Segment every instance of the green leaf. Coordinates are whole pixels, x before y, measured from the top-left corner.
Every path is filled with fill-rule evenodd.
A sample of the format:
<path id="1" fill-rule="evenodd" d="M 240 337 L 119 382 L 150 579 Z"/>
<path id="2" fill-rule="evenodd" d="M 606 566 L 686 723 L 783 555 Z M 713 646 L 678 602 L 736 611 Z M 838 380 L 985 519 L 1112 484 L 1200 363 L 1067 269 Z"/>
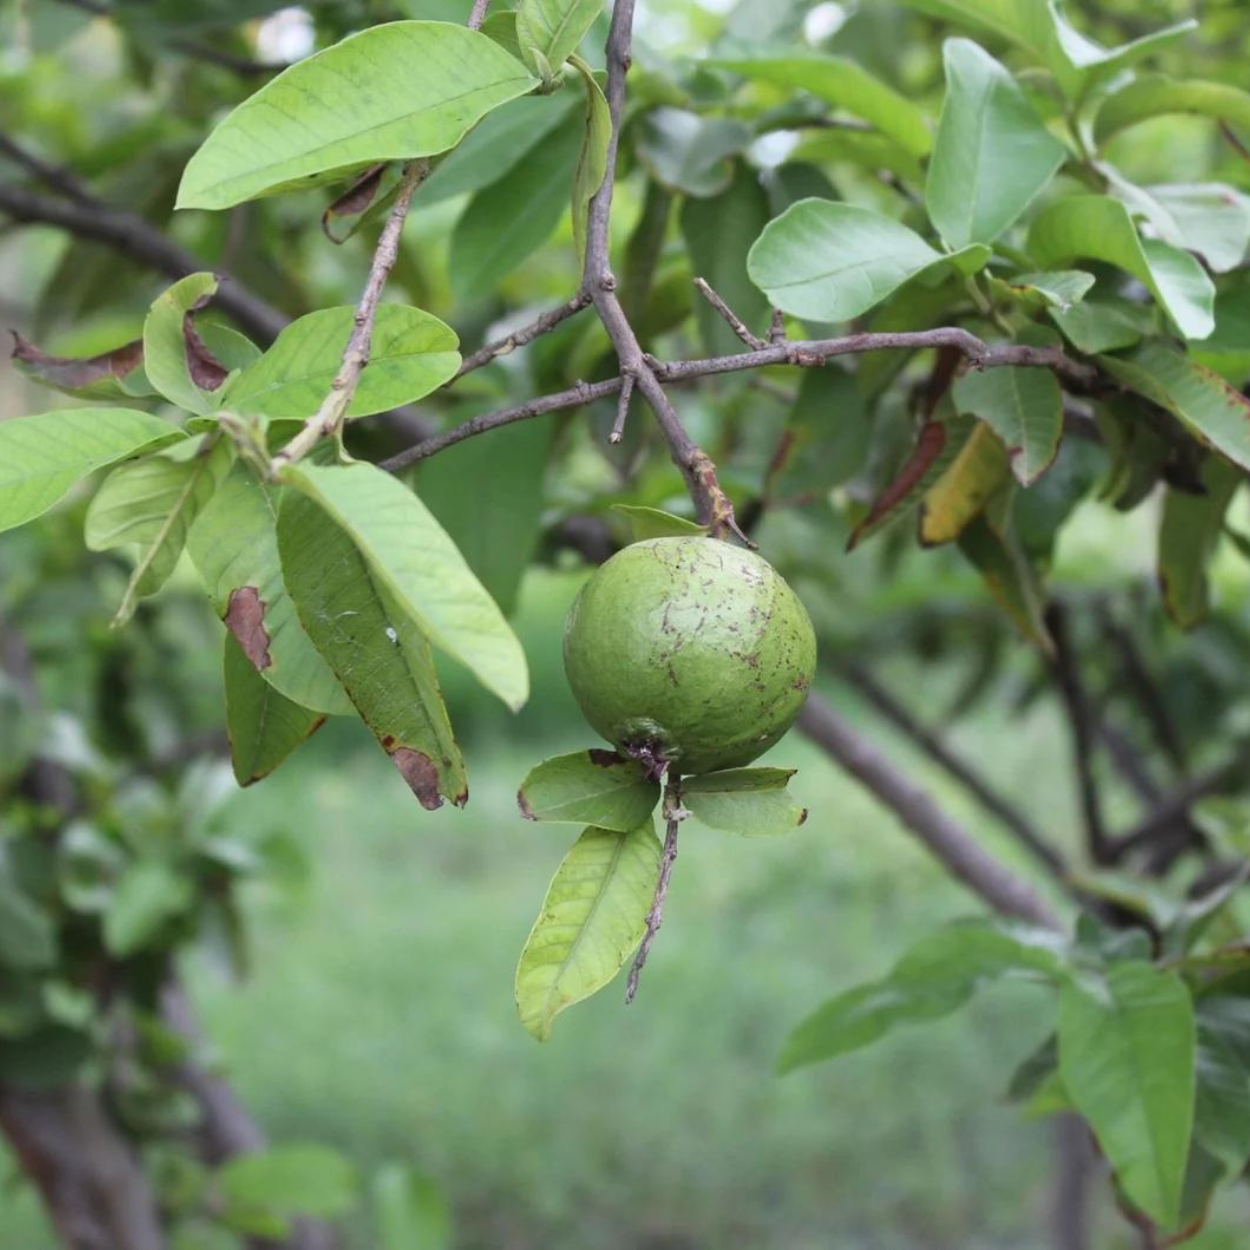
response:
<path id="1" fill-rule="evenodd" d="M 1214 329 L 1214 287 L 1196 259 L 1158 240 L 1141 240 L 1123 203 L 1107 196 L 1083 195 L 1057 201 L 1039 214 L 1030 227 L 1029 249 L 1034 260 L 1044 268 L 1085 257 L 1111 263 L 1138 278 L 1153 294 L 1186 338 L 1203 339 Z"/>
<path id="2" fill-rule="evenodd" d="M 442 158 L 420 189 L 420 202 L 423 208 L 448 198 L 478 191 L 498 181 L 523 161 L 545 141 L 548 135 L 568 119 L 574 102 L 571 94 L 522 96 L 500 107 L 483 118 L 452 151 Z"/>
<path id="3" fill-rule="evenodd" d="M 910 279 L 951 264 L 962 272 L 973 272 L 988 260 L 990 250 L 980 245 L 943 257 L 910 229 L 870 208 L 809 198 L 792 206 L 767 226 L 748 254 L 747 268 L 753 282 L 767 294 L 772 304 L 795 316 L 826 322 L 840 322 L 856 317 L 882 301 Z"/>
<path id="4" fill-rule="evenodd" d="M 290 67 L 233 110 L 211 133 L 184 170 L 178 193 L 178 208 L 222 209 L 258 196 L 348 179 L 377 162 L 435 155 L 453 148 L 475 122 L 500 105 L 539 85 L 523 65 L 487 36 L 455 24 L 403 21 L 374 26 Z"/>
<path id="5" fill-rule="evenodd" d="M 518 804 L 527 819 L 544 822 L 591 824 L 603 829 L 624 833 L 634 830 L 651 815 L 660 797 L 659 783 L 649 779 L 641 765 L 610 750 L 594 748 L 553 757 L 544 761 L 529 772 L 518 792 Z"/>
<path id="6" fill-rule="evenodd" d="M 544 497 L 544 477 L 551 446 L 552 429 L 548 420 L 541 419 L 518 423 L 493 431 L 490 438 L 467 439 L 448 448 L 433 462 L 418 471 L 417 484 L 420 496 L 505 615 L 513 612 L 520 586 L 538 542 Z M 489 492 L 479 489 L 482 482 L 492 483 Z"/>
<path id="7" fill-rule="evenodd" d="M 1094 81 L 1192 31 L 1197 25 L 1192 19 L 1152 32 L 1116 48 L 1105 49 L 1078 31 L 1066 19 L 1057 0 L 903 0 L 909 7 L 942 19 L 990 31 L 1024 50 L 1050 68 L 1067 94 L 1077 96 Z"/>
<path id="8" fill-rule="evenodd" d="M 422 805 L 430 811 L 441 806 L 444 797 L 461 807 L 469 797 L 463 762 L 444 705 L 429 644 L 409 603 L 398 596 L 388 573 L 372 563 L 343 527 L 315 501 L 291 490 L 283 500 L 278 517 L 278 540 L 284 579 L 305 631 L 345 688 L 360 715 Z M 414 527 L 411 538 L 420 543 L 421 531 Z M 431 571 L 439 567 L 436 556 L 428 565 Z M 449 575 L 444 596 L 456 580 Z"/>
<path id="9" fill-rule="evenodd" d="M 795 769 L 757 767 L 736 769 L 701 775 L 683 780 L 681 790 L 682 805 L 707 827 L 745 836 L 773 836 L 789 832 L 806 822 L 808 811 L 793 800 L 786 787 Z"/>
<path id="10" fill-rule="evenodd" d="M 170 402 L 192 413 L 204 415 L 215 412 L 221 406 L 225 392 L 220 380 L 213 376 L 216 386 L 209 388 L 197 384 L 194 375 L 196 333 L 193 322 L 193 314 L 210 302 L 218 287 L 218 278 L 213 273 L 195 273 L 173 284 L 153 303 L 144 323 L 143 339 L 144 367 L 150 383 Z"/>
<path id="11" fill-rule="evenodd" d="M 19 1038 L 0 1040 L 0 1079 L 21 1089 L 36 1090 L 51 1089 L 71 1083 L 94 1054 L 92 1038 L 87 1033 L 57 1024 L 51 1024 Z"/>
<path id="12" fill-rule="evenodd" d="M 264 679 L 290 701 L 323 714 L 348 715 L 355 710 L 333 673 L 309 639 L 297 617 L 283 580 L 276 529 L 279 488 L 263 485 L 242 462 L 235 465 L 195 521 L 187 537 L 187 547 L 216 610 Z"/>
<path id="13" fill-rule="evenodd" d="M 967 526 L 984 511 L 991 499 L 1000 494 L 1010 480 L 1010 462 L 1002 442 L 986 423 L 978 422 L 954 459 L 925 493 L 921 505 L 919 535 L 922 545 L 931 546 L 955 541 Z"/>
<path id="14" fill-rule="evenodd" d="M 1063 430 L 1062 394 L 1054 374 L 1048 369 L 1007 366 L 979 371 L 970 371 L 957 379 L 952 389 L 955 406 L 960 413 L 980 418 L 994 430 L 1008 451 L 1014 476 L 1025 486 L 1031 485 L 1049 468 L 1057 453 Z"/>
<path id="15" fill-rule="evenodd" d="M 546 1041 L 556 1015 L 608 984 L 643 937 L 660 867 L 661 849 L 650 818 L 628 834 L 588 827 L 565 857 L 552 880 L 539 915 L 523 948 L 516 974 L 516 1000 L 522 1025 L 540 1041 Z"/>
<path id="16" fill-rule="evenodd" d="M 452 1250 L 452 1215 L 444 1194 L 433 1182 L 406 1164 L 390 1163 L 378 1169 L 372 1183 L 374 1221 L 378 1237 L 378 1250 Z"/>
<path id="17" fill-rule="evenodd" d="M 234 636 L 228 632 L 224 639 L 224 679 L 227 728 L 233 773 L 240 786 L 246 787 L 270 774 L 325 721 L 325 715 L 300 706 L 286 698 L 261 677 Z"/>
<path id="18" fill-rule="evenodd" d="M 729 185 L 733 172 L 732 158 L 743 152 L 752 140 L 751 130 L 744 124 L 731 118 L 705 118 L 692 111 L 668 107 L 661 107 L 648 112 L 637 146 L 638 157 L 657 182 L 669 190 L 696 197 L 715 196 Z"/>
<path id="19" fill-rule="evenodd" d="M 525 60 L 545 79 L 576 52 L 583 38 L 603 9 L 602 0 L 523 0 L 517 10 L 517 38 Z"/>
<path id="20" fill-rule="evenodd" d="M 821 369 L 805 369 L 784 432 L 769 468 L 768 493 L 783 499 L 802 499 L 821 494 L 851 479 L 863 467 L 868 455 L 872 427 L 868 410 L 853 375 L 833 361 Z"/>
<path id="21" fill-rule="evenodd" d="M 1169 114 L 1193 114 L 1210 117 L 1250 130 L 1250 93 L 1229 84 L 1192 79 L 1175 79 L 1163 74 L 1139 74 L 1104 99 L 1095 118 L 1094 135 L 1099 145 L 1118 132 L 1151 118 Z"/>
<path id="22" fill-rule="evenodd" d="M 1201 256 L 1207 267 L 1216 273 L 1228 272 L 1241 264 L 1250 244 L 1250 197 L 1223 183 L 1200 183 L 1196 184 L 1166 184 L 1147 187 L 1143 190 L 1167 216 L 1169 230 L 1167 241 Z"/>
<path id="23" fill-rule="evenodd" d="M 768 302 L 746 272 L 748 250 L 769 222 L 768 198 L 753 167 L 742 161 L 735 161 L 729 183 L 720 193 L 706 198 L 686 197 L 680 212 L 681 231 L 694 275 L 703 277 L 743 321 L 748 328 L 758 333 L 766 330 L 770 313 Z M 742 351 L 742 341 L 706 301 L 698 299 L 695 308 L 701 338 L 709 356 L 726 355 Z"/>
<path id="24" fill-rule="evenodd" d="M 239 1155 L 225 1163 L 216 1175 L 221 1194 L 228 1208 L 256 1209 L 286 1216 L 306 1216 L 329 1220 L 352 1211 L 357 1201 L 357 1180 L 355 1170 L 349 1161 L 335 1149 L 313 1144 L 293 1144 L 268 1149 L 262 1152 Z"/>
<path id="25" fill-rule="evenodd" d="M 1149 310 L 1141 305 L 1135 305 L 1126 300 L 1116 301 L 1089 301 L 1064 309 L 1051 309 L 1050 315 L 1065 336 L 1079 351 L 1091 355 L 1136 345 L 1150 330 Z"/>
<path id="26" fill-rule="evenodd" d="M 119 878 L 104 915 L 103 934 L 106 948 L 114 957 L 125 958 L 152 944 L 168 923 L 188 909 L 194 901 L 195 891 L 191 881 L 165 862 L 151 858 L 135 861 Z"/>
<path id="27" fill-rule="evenodd" d="M 853 61 L 843 57 L 813 53 L 796 55 L 711 59 L 707 65 L 730 70 L 756 81 L 769 83 L 788 90 L 803 90 L 872 124 L 882 134 L 892 139 L 912 156 L 921 157 L 929 152 L 933 142 L 924 113 L 913 103 Z"/>
<path id="28" fill-rule="evenodd" d="M 168 579 L 181 556 L 191 524 L 211 498 L 231 465 L 232 447 L 208 435 L 195 448 L 190 441 L 171 451 L 141 458 L 112 470 L 91 502 L 85 521 L 85 543 L 90 550 L 103 551 L 123 547 L 134 549 L 137 562 L 113 621 L 116 625 L 129 620 L 139 599 L 156 593 Z"/>
<path id="29" fill-rule="evenodd" d="M 925 194 L 929 217 L 949 246 L 957 249 L 974 242 L 991 243 L 1013 223 L 1052 177 L 1067 155 L 1066 148 L 1044 126 L 1013 77 L 978 45 L 966 39 L 948 39 L 943 46 L 947 90 L 930 165 Z"/>
<path id="30" fill-rule="evenodd" d="M 50 915 L 12 881 L 7 874 L 0 878 L 0 964 L 12 969 L 35 970 L 50 968 L 56 963 L 58 951 L 55 925 Z"/>
<path id="31" fill-rule="evenodd" d="M 708 527 L 679 516 L 651 507 L 633 505 L 613 504 L 610 509 L 624 518 L 630 527 L 631 543 L 659 537 L 705 536 L 708 532 Z"/>
<path id="32" fill-rule="evenodd" d="M 1206 617 L 1209 607 L 1209 583 L 1207 571 L 1222 533 L 1225 514 L 1243 475 L 1236 468 L 1218 456 L 1208 456 L 1202 466 L 1201 475 L 1205 493 L 1200 495 L 1169 486 L 1166 492 L 1158 539 L 1158 578 L 1167 613 L 1181 628 L 1191 628 Z"/>
<path id="33" fill-rule="evenodd" d="M 1095 276 L 1080 270 L 1057 270 L 1047 272 L 1023 274 L 1006 279 L 996 279 L 1014 295 L 1022 293 L 1039 295 L 1047 306 L 1065 311 L 1078 304 L 1095 283 Z"/>
<path id="34" fill-rule="evenodd" d="M 941 1018 L 959 1008 L 981 984 L 1008 975 L 1022 975 L 1029 979 L 1060 983 L 1065 977 L 1063 940 L 1048 932 L 996 921 L 959 922 L 936 932 L 908 951 L 884 979 L 854 988 L 828 1001 L 795 1029 L 787 1039 L 777 1066 L 782 1073 L 854 1051 L 877 1041 L 897 1025 Z"/>
<path id="35" fill-rule="evenodd" d="M 1220 1161 L 1231 1175 L 1239 1175 L 1250 1158 L 1250 1072 L 1238 1056 L 1235 1041 L 1226 1035 L 1219 1020 L 1205 1020 L 1199 1003 L 1195 1060 L 1196 1085 L 1194 1113 L 1194 1139 Z"/>
<path id="36" fill-rule="evenodd" d="M 1044 622 L 1042 595 L 1037 584 L 1036 574 L 1012 534 L 997 531 L 983 515 L 965 526 L 958 539 L 960 551 L 980 573 L 991 596 L 1027 638 L 1047 653 L 1052 644 Z"/>
<path id="37" fill-rule="evenodd" d="M 116 463 L 137 453 L 180 440 L 185 436 L 166 422 L 141 411 L 122 408 L 79 408 L 10 419 L 0 422 L 0 531 L 14 528 L 42 514 L 60 500 L 76 482 L 96 470 Z"/>
<path id="38" fill-rule="evenodd" d="M 1098 365 L 1123 384 L 1170 411 L 1202 441 L 1211 445 L 1243 468 L 1250 468 L 1250 401 L 1216 374 L 1163 342 L 1148 342 L 1129 357 L 1099 356 Z"/>
<path id="39" fill-rule="evenodd" d="M 586 98 L 583 132 L 573 182 L 572 217 L 576 253 L 580 264 L 584 258 L 589 204 L 602 185 L 607 172 L 607 163 L 612 134 L 611 116 L 606 99 L 588 64 L 579 57 L 569 58 L 581 78 Z M 600 0 L 595 0 L 596 9 Z"/>
<path id="40" fill-rule="evenodd" d="M 1058 1030 L 1061 1080 L 1078 1109 L 1088 1121 L 1129 1199 L 1163 1228 L 1172 1228 L 1178 1219 L 1194 1114 L 1195 1021 L 1190 995 L 1180 975 L 1132 960 L 1110 965 L 1104 978 L 1084 977 L 1061 986 Z"/>
<path id="41" fill-rule="evenodd" d="M 463 300 L 482 299 L 491 293 L 504 278 L 546 242 L 569 205 L 569 188 L 574 176 L 583 140 L 584 126 L 579 118 L 570 117 L 519 165 L 475 195 L 452 232 L 449 271 L 454 292 Z"/>
<path id="42" fill-rule="evenodd" d="M 471 571 L 458 549 L 417 496 L 388 474 L 370 465 L 357 463 L 328 469 L 304 464 L 286 469 L 284 479 L 317 503 L 352 538 L 382 588 L 438 647 L 463 663 L 515 711 L 525 702 L 530 688 L 523 649 L 497 607 Z"/>
<path id="43" fill-rule="evenodd" d="M 298 319 L 286 327 L 262 357 L 232 380 L 221 403 L 232 411 L 245 415 L 304 419 L 313 415 L 328 393 L 352 331 L 355 308 L 345 306 L 320 310 Z M 346 414 L 350 419 L 377 413 L 423 398 L 455 376 L 461 361 L 456 333 L 439 319 L 419 309 L 385 302 L 377 310 L 369 358 Z"/>

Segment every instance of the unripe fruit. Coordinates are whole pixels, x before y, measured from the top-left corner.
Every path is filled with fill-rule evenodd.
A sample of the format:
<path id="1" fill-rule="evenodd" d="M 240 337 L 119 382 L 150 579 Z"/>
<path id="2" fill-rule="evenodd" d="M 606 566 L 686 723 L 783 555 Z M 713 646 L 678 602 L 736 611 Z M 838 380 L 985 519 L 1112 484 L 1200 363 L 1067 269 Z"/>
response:
<path id="1" fill-rule="evenodd" d="M 678 774 L 697 774 L 746 765 L 774 744 L 793 725 L 815 673 L 816 643 L 810 618 L 796 595 L 771 565 L 751 551 L 704 537 L 665 537 L 635 543 L 613 556 L 588 580 L 570 611 L 565 631 L 564 662 L 571 688 L 589 723 L 621 751 L 648 764 L 656 774 L 666 763 Z"/>

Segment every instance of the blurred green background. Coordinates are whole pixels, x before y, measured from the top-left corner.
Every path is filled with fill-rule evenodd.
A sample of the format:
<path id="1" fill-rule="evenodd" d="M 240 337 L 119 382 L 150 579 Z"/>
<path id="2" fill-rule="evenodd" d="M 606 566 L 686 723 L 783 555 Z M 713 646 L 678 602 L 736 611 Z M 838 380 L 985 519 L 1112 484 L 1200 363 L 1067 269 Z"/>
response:
<path id="1" fill-rule="evenodd" d="M 793 787 L 812 816 L 786 840 L 738 840 L 687 824 L 664 927 L 635 1004 L 624 1006 L 622 981 L 559 1020 L 550 1043 L 539 1046 L 517 1023 L 511 993 L 514 964 L 549 877 L 575 830 L 522 821 L 513 799 L 519 780 L 538 757 L 591 742 L 559 673 L 561 623 L 581 575 L 535 570 L 527 576 L 517 623 L 534 671 L 537 697 L 515 721 L 448 672 L 453 715 L 465 731 L 473 794 L 468 809 L 424 813 L 358 725 L 334 721 L 275 776 L 230 800 L 222 818 L 241 830 L 289 833 L 303 855 L 280 880 L 245 887 L 255 968 L 240 984 L 209 946 L 186 969 L 220 1063 L 275 1141 L 318 1141 L 342 1148 L 366 1177 L 391 1160 L 425 1174 L 453 1214 L 452 1246 L 472 1250 L 740 1247 L 1030 1250 L 1044 1246 L 1052 1181 L 1052 1125 L 1023 1123 L 1002 1095 L 1014 1067 L 1041 1039 L 1035 989 L 1007 986 L 983 994 L 968 1011 L 830 1064 L 778 1079 L 771 1069 L 784 1034 L 821 998 L 880 972 L 939 921 L 978 909 L 888 817 L 796 734 L 781 742 L 770 758 L 801 769 Z M 959 726 L 953 741 L 1057 831 L 1076 828 L 1062 733 L 1048 706 L 1008 719 L 987 706 Z M 0 1243 L 15 1250 L 51 1250 L 54 1245 L 26 1188 L 0 1189 Z M 999 853 L 1014 860 L 1019 852 L 900 741 L 899 756 Z M 1199 1247 L 1243 1247 L 1245 1202 L 1227 1193 Z M 939 665 L 887 674 L 939 707 L 953 690 L 955 671 Z M 1098 1185 L 1099 1248 L 1133 1245 Z M 1103 552 L 1098 514 L 1091 513 L 1074 548 L 1076 566 Z M 350 1228 L 350 1250 L 373 1246 L 366 1203 Z M 836 686 L 828 692 L 882 740 L 887 735 Z"/>

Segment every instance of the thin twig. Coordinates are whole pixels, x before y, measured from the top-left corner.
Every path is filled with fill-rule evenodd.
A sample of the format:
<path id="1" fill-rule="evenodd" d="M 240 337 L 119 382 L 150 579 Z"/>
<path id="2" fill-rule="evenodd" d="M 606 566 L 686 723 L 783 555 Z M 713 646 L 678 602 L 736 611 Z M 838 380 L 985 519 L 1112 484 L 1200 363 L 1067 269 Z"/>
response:
<path id="1" fill-rule="evenodd" d="M 353 328 L 338 371 L 316 414 L 307 420 L 303 428 L 274 458 L 272 470 L 275 476 L 282 467 L 296 462 L 323 438 L 337 436 L 370 355 L 373 329 L 380 297 L 397 258 L 400 238 L 413 196 L 431 169 L 429 159 L 421 158 L 409 163 L 405 168 L 396 198 L 376 246 L 368 278 L 355 314 Z"/>
<path id="2" fill-rule="evenodd" d="M 466 24 L 470 29 L 479 30 L 485 19 L 490 5 L 490 0 L 474 0 L 470 16 Z"/>
<path id="3" fill-rule="evenodd" d="M 785 315 L 781 308 L 774 307 L 771 314 L 769 336 L 769 342 L 773 344 L 784 342 L 786 338 L 785 321 Z"/>
<path id="4" fill-rule="evenodd" d="M 592 199 L 588 215 L 586 249 L 582 288 L 590 294 L 600 319 L 611 340 L 623 375 L 632 375 L 637 388 L 647 400 L 668 443 L 672 459 L 682 472 L 700 520 L 710 526 L 712 534 L 732 533 L 751 546 L 735 520 L 733 506 L 720 485 L 714 463 L 704 450 L 690 437 L 644 353 L 616 292 L 617 282 L 610 263 L 609 248 L 614 176 L 625 93 L 625 77 L 630 67 L 634 0 L 615 0 L 606 48 L 607 80 L 605 93 L 612 125 L 606 159 L 607 175 Z"/>
<path id="5" fill-rule="evenodd" d="M 531 322 L 484 346 L 465 357 L 452 382 L 498 358 L 506 355 L 551 331 L 567 319 L 591 304 L 591 297 L 581 290 L 575 296 L 551 310 L 545 312 Z"/>
<path id="6" fill-rule="evenodd" d="M 1000 913 L 1048 928 L 1061 928 L 1057 915 L 1032 885 L 984 850 L 968 831 L 939 806 L 931 795 L 895 766 L 820 696 L 811 696 L 797 721 L 801 730 L 890 809 L 953 874 Z"/>
<path id="7" fill-rule="evenodd" d="M 1096 715 L 1090 704 L 1070 638 L 1066 608 L 1055 601 L 1046 612 L 1046 625 L 1054 643 L 1054 661 L 1053 676 L 1064 706 L 1071 736 L 1071 757 L 1077 778 L 1089 854 L 1095 865 L 1107 865 L 1114 862 L 1115 852 L 1107 835 L 1102 815 L 1100 795 L 1094 769 Z"/>
<path id="8" fill-rule="evenodd" d="M 663 808 L 666 819 L 666 835 L 662 853 L 660 870 L 651 907 L 647 915 L 645 932 L 628 976 L 626 995 L 626 1004 L 631 1003 L 636 994 L 641 973 L 646 963 L 652 945 L 663 923 L 663 914 L 673 866 L 678 852 L 678 833 L 680 824 L 687 814 L 681 806 L 679 779 L 669 782 L 666 788 Z"/>
<path id="9" fill-rule="evenodd" d="M 595 383 L 579 382 L 565 391 L 534 399 L 510 408 L 479 415 L 442 434 L 424 440 L 380 462 L 379 467 L 393 473 L 427 458 L 463 440 L 518 421 L 529 419 L 554 411 L 581 406 L 616 393 L 622 388 L 622 380 L 619 376 Z"/>
<path id="10" fill-rule="evenodd" d="M 1248 751 L 1243 745 L 1230 759 L 1206 772 L 1197 775 L 1161 800 L 1151 813 L 1114 843 L 1114 851 L 1117 859 L 1148 844 L 1154 839 L 1167 832 L 1187 813 L 1190 807 L 1201 799 L 1224 789 L 1246 769 Z"/>
<path id="11" fill-rule="evenodd" d="M 635 375 L 631 372 L 622 371 L 621 378 L 622 383 L 618 396 L 617 412 L 612 429 L 609 436 L 609 443 L 618 444 L 622 441 L 625 427 L 628 417 L 630 403 L 635 383 Z"/>
<path id="12" fill-rule="evenodd" d="M 724 357 L 663 362 L 647 356 L 651 371 L 661 379 L 684 382 L 704 376 L 755 369 L 763 365 L 783 364 L 798 367 L 819 367 L 835 356 L 882 350 L 919 350 L 952 346 L 983 369 L 1008 366 L 1045 367 L 1064 374 L 1088 368 L 1055 350 L 1056 359 L 1038 355 L 1051 349 L 992 347 L 963 329 L 948 327 L 924 331 L 854 335 L 825 340 L 785 341 L 765 349 Z M 393 470 L 422 459 L 468 438 L 509 423 L 563 408 L 574 407 L 619 391 L 623 384 L 620 376 L 590 386 L 582 383 L 564 391 L 509 408 L 475 417 L 450 431 L 409 448 L 382 462 L 382 467 Z M 1018 350 L 1028 350 L 1028 357 L 1017 355 Z"/>
<path id="13" fill-rule="evenodd" d="M 35 177 L 40 183 L 82 205 L 90 207 L 94 199 L 86 185 L 68 168 L 48 161 L 20 145 L 7 135 L 0 131 L 0 153 Z"/>
<path id="14" fill-rule="evenodd" d="M 926 755 L 949 773 L 989 812 L 995 816 L 1055 877 L 1062 880 L 1068 871 L 1061 855 L 1050 845 L 1027 817 L 989 784 L 973 767 L 955 753 L 936 732 L 920 723 L 893 694 L 859 663 L 849 663 L 840 667 L 839 672 L 881 715 L 915 743 Z"/>
<path id="15" fill-rule="evenodd" d="M 693 284 L 710 305 L 725 321 L 737 336 L 752 349 L 760 350 L 769 347 L 769 341 L 751 332 L 739 316 L 733 311 L 719 294 L 701 277 L 694 277 Z"/>

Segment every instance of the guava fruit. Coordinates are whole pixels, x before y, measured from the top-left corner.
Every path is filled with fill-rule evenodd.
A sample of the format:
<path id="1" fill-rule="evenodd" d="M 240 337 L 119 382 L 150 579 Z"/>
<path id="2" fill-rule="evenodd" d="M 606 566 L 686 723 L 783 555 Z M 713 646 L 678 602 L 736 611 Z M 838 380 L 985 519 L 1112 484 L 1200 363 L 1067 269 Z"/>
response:
<path id="1" fill-rule="evenodd" d="M 570 610 L 564 637 L 564 663 L 570 686 L 589 724 L 618 750 L 645 763 L 654 777 L 668 768 L 681 776 L 744 766 L 777 742 L 795 721 L 815 673 L 816 645 L 810 617 L 791 588 L 768 562 L 751 551 L 705 537 L 664 537 L 634 543 L 607 560 L 586 583 Z"/>

